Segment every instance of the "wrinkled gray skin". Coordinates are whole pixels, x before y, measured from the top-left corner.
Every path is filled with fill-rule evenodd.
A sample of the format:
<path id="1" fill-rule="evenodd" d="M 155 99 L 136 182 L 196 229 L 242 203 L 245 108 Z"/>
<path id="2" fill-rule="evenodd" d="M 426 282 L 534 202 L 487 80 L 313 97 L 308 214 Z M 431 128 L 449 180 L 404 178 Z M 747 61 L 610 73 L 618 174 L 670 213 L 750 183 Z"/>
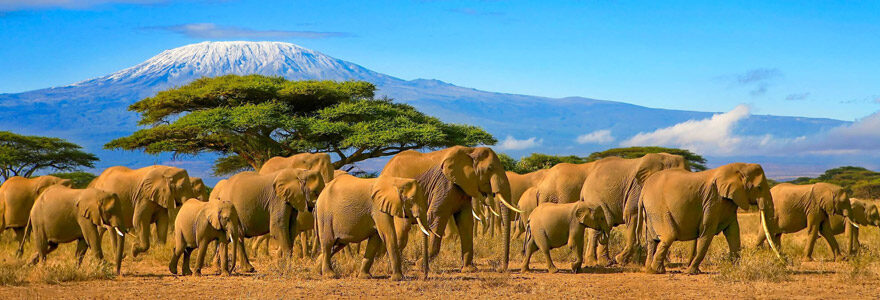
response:
<path id="1" fill-rule="evenodd" d="M 568 245 L 577 257 L 570 267 L 573 273 L 580 273 L 583 264 L 584 234 L 586 228 L 591 228 L 601 232 L 607 233 L 610 229 L 601 206 L 581 201 L 573 203 L 558 204 L 554 203 L 544 203 L 535 208 L 531 214 L 527 226 L 529 230 L 524 245 L 525 252 L 521 272 L 528 272 L 530 259 L 535 250 L 540 250 L 546 257 L 549 273 L 556 273 L 557 269 L 550 255 L 550 250 L 561 246 Z M 602 236 L 607 238 L 607 234 Z"/>
<path id="2" fill-rule="evenodd" d="M 117 195 L 92 188 L 82 189 L 72 189 L 66 186 L 56 185 L 46 189 L 36 201 L 30 214 L 30 226 L 33 230 L 33 239 L 37 251 L 32 258 L 31 262 L 45 261 L 47 255 L 56 249 L 59 244 L 77 241 L 75 254 L 79 264 L 87 250 L 91 250 L 95 258 L 103 260 L 103 254 L 101 248 L 101 232 L 103 226 L 111 227 L 114 235 L 121 234 L 119 238 L 121 242 L 116 249 L 116 273 L 120 274 L 124 245 L 124 234 L 127 230 Z"/>

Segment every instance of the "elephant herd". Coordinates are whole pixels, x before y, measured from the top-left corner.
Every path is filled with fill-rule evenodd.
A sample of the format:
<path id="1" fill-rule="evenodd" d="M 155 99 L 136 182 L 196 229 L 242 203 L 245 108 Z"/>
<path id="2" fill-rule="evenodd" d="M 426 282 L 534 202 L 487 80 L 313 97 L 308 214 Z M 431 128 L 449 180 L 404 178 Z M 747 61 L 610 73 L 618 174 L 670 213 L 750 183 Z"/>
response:
<path id="1" fill-rule="evenodd" d="M 20 256 L 28 235 L 32 235 L 36 251 L 30 261 L 41 261 L 61 243 L 77 241 L 76 257 L 80 262 L 88 249 L 100 260 L 102 236 L 107 232 L 114 247 L 117 274 L 121 267 L 127 235 L 135 236 L 130 251 L 133 257 L 149 250 L 153 227 L 157 241 L 164 244 L 170 231 L 174 247 L 168 270 L 175 275 L 182 255 L 181 274 L 201 274 L 207 250 L 214 251 L 220 274 L 229 275 L 240 261 L 239 272 L 254 272 L 243 239 L 256 237 L 254 253 L 270 239 L 276 240 L 281 258 L 294 255 L 295 241 L 300 240 L 302 256 L 317 255 L 316 266 L 325 277 L 336 277 L 331 257 L 351 244 L 366 242 L 358 277 L 367 278 L 377 255 L 388 254 L 393 280 L 403 280 L 402 256 L 414 224 L 422 243 L 421 264 L 426 277 L 429 261 L 438 255 L 445 232 L 459 236 L 462 272 L 477 270 L 473 261 L 477 222 L 492 231 L 501 230 L 502 248 L 500 270 L 508 270 L 512 229 L 524 236 L 522 272 L 528 272 L 531 255 L 538 250 L 546 256 L 549 272 L 556 272 L 549 250 L 568 245 L 577 256 L 570 269 L 579 273 L 585 261 L 610 264 L 636 261 L 638 249 L 646 247 L 645 272 L 663 274 L 668 250 L 672 242 L 696 240 L 686 273 L 696 274 L 714 236 L 723 234 L 734 257 L 741 249 L 737 210 L 757 206 L 762 224 L 756 247 L 767 241 L 777 256 L 781 235 L 806 229 L 810 236 L 804 254 L 809 259 L 818 234 L 826 239 L 836 259 L 841 253 L 833 235 L 847 233 L 847 253 L 857 252 L 859 225 L 880 226 L 878 206 L 870 200 L 849 199 L 841 187 L 823 182 L 811 185 L 778 184 L 771 189 L 760 164 L 734 163 L 699 172 L 691 172 L 684 157 L 663 153 L 650 154 L 634 159 L 612 157 L 581 164 L 564 163 L 528 174 L 506 172 L 495 152 L 487 147 L 454 147 L 426 153 L 407 150 L 391 158 L 378 178 L 359 178 L 333 168 L 328 154 L 300 154 L 269 159 L 258 171 L 241 172 L 217 183 L 211 192 L 201 180 L 174 166 L 151 166 L 139 169 L 110 167 L 83 189 L 72 189 L 70 181 L 51 176 L 31 178 L 13 177 L 0 186 L 0 230 L 13 229 Z M 625 225 L 622 250 L 611 257 L 609 233 L 617 225 Z M 196 250 L 195 270 L 190 269 L 190 255 Z"/>

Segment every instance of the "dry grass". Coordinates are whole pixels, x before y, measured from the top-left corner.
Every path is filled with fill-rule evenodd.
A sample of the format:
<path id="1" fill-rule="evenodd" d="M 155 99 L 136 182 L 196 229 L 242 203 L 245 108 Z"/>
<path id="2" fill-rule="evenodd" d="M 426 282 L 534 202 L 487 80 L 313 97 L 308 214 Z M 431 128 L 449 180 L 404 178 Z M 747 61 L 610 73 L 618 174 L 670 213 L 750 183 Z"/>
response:
<path id="1" fill-rule="evenodd" d="M 372 274 L 379 279 L 365 280 L 356 278 L 362 258 L 342 251 L 334 256 L 333 265 L 340 279 L 328 280 L 319 275 L 314 258 L 277 259 L 272 256 L 250 253 L 257 273 L 223 277 L 212 276 L 217 272 L 211 264 L 207 264 L 203 278 L 171 276 L 166 269 L 172 250 L 171 245 L 153 244 L 149 252 L 136 258 L 127 257 L 123 263 L 123 278 L 114 278 L 112 264 L 93 261 L 88 253 L 83 266 L 76 267 L 73 257 L 74 244 L 66 244 L 50 255 L 47 264 L 30 266 L 13 256 L 15 248 L 10 231 L 0 236 L 0 286 L 28 286 L 25 291 L 48 285 L 64 282 L 79 281 L 75 286 L 127 286 L 143 284 L 145 293 L 151 292 L 151 287 L 182 284 L 186 286 L 239 286 L 238 291 L 225 297 L 274 297 L 296 295 L 330 295 L 354 297 L 368 295 L 387 295 L 392 288 L 394 295 L 475 296 L 534 295 L 586 297 L 613 293 L 608 289 L 642 287 L 665 285 L 671 289 L 681 282 L 695 288 L 720 287 L 712 296 L 724 297 L 724 287 L 749 290 L 753 284 L 776 287 L 787 292 L 812 280 L 819 280 L 822 284 L 809 283 L 816 289 L 829 285 L 867 284 L 874 285 L 880 281 L 880 252 L 874 245 L 880 244 L 880 229 L 863 227 L 861 237 L 863 248 L 860 255 L 843 262 L 830 262 L 830 252 L 823 239 L 817 242 L 814 258 L 821 262 L 805 264 L 800 263 L 806 237 L 803 233 L 783 236 L 782 249 L 789 263 L 780 263 L 768 249 L 752 249 L 760 226 L 756 214 L 744 214 L 740 216 L 743 250 L 738 261 L 729 260 L 726 240 L 721 235 L 715 239 L 701 269 L 709 275 L 687 276 L 681 274 L 690 253 L 690 243 L 678 242 L 671 247 L 667 275 L 644 275 L 640 264 L 608 267 L 592 266 L 586 269 L 586 274 L 569 274 L 568 268 L 574 256 L 566 246 L 550 252 L 561 274 L 546 274 L 546 260 L 540 252 L 533 255 L 531 266 L 535 272 L 525 275 L 517 273 L 521 262 L 522 237 L 511 241 L 510 273 L 494 273 L 500 266 L 501 236 L 478 235 L 475 245 L 475 259 L 479 273 L 461 273 L 460 245 L 457 236 L 449 235 L 445 238 L 439 256 L 430 262 L 431 279 L 391 283 L 387 281 L 390 271 L 387 257 L 380 257 L 373 265 Z M 414 230 L 404 253 L 404 271 L 409 279 L 420 278 L 422 271 L 418 260 L 422 251 L 421 236 Z M 611 234 L 611 254 L 622 248 L 622 227 Z M 112 249 L 108 240 L 104 245 L 104 254 L 111 257 Z M 34 251 L 29 244 L 24 252 L 28 258 Z M 650 297 L 656 291 L 649 289 L 640 295 Z M 783 294 L 762 294 L 770 297 L 787 296 Z M 132 237 L 128 241 L 127 249 L 129 254 Z M 839 235 L 838 240 L 842 245 L 845 239 Z"/>

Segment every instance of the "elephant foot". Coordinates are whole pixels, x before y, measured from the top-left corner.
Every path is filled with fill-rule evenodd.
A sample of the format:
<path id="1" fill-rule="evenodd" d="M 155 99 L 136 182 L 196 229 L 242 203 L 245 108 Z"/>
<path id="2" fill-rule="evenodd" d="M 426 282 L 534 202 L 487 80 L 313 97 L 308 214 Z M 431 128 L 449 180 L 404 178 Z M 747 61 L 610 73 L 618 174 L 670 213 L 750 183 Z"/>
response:
<path id="1" fill-rule="evenodd" d="M 699 267 L 690 267 L 686 272 L 686 274 L 691 275 L 698 275 L 702 273 Z"/>
<path id="2" fill-rule="evenodd" d="M 650 274 L 663 274 L 665 273 L 665 269 L 661 268 L 646 267 L 645 269 L 645 273 Z"/>
<path id="3" fill-rule="evenodd" d="M 520 268 L 520 272 L 523 273 L 527 273 L 531 272 L 531 271 L 528 265 L 524 265 Z"/>
<path id="4" fill-rule="evenodd" d="M 202 276 L 201 270 L 196 270 L 193 274 L 193 276 Z"/>
<path id="5" fill-rule="evenodd" d="M 358 275 L 358 278 L 361 279 L 371 279 L 372 277 L 372 275 L 368 273 L 364 272 L 360 272 Z"/>
<path id="6" fill-rule="evenodd" d="M 614 261 L 620 264 L 624 264 L 628 263 L 628 255 L 620 254 L 619 254 L 614 257 Z"/>
<path id="7" fill-rule="evenodd" d="M 582 272 L 584 270 L 580 267 L 572 267 L 571 270 L 573 274 L 577 274 Z"/>
<path id="8" fill-rule="evenodd" d="M 472 273 L 477 271 L 477 268 L 472 264 L 468 265 L 465 265 L 461 270 L 462 273 Z"/>
<path id="9" fill-rule="evenodd" d="M 404 277 L 402 274 L 398 273 L 393 273 L 390 279 L 393 281 L 401 281 L 405 278 Z"/>
<path id="10" fill-rule="evenodd" d="M 176 268 L 177 267 L 169 267 L 169 269 L 170 273 L 176 275 L 178 274 Z"/>
<path id="11" fill-rule="evenodd" d="M 805 262 L 812 262 L 815 260 L 812 257 L 806 256 L 802 258 L 802 261 Z"/>
<path id="12" fill-rule="evenodd" d="M 132 257 L 136 257 L 141 253 L 146 252 L 146 249 L 144 248 L 134 247 L 132 250 Z"/>
<path id="13" fill-rule="evenodd" d="M 221 271 L 219 275 L 222 277 L 226 277 L 231 276 L 231 272 L 227 271 L 229 270 L 223 270 L 225 271 Z"/>
<path id="14" fill-rule="evenodd" d="M 324 268 L 321 273 L 323 277 L 329 279 L 333 279 L 338 278 L 338 276 L 334 270 L 330 269 Z"/>
<path id="15" fill-rule="evenodd" d="M 186 269 L 182 271 L 182 275 L 185 276 L 187 276 L 192 275 L 192 271 Z"/>
<path id="16" fill-rule="evenodd" d="M 556 273 L 558 272 L 558 268 L 554 266 L 550 266 L 549 268 L 548 266 L 548 273 Z"/>
<path id="17" fill-rule="evenodd" d="M 242 272 L 247 273 L 252 273 L 256 272 L 255 268 L 251 265 L 249 264 L 242 267 Z"/>

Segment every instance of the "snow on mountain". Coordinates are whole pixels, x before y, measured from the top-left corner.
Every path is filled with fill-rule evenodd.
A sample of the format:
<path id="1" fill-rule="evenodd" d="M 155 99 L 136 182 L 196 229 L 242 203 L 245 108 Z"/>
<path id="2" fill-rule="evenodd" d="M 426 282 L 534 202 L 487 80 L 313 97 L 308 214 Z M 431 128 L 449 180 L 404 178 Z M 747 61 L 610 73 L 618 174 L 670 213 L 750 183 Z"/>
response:
<path id="1" fill-rule="evenodd" d="M 151 156 L 140 153 L 102 150 L 102 145 L 111 139 L 127 135 L 136 130 L 137 115 L 126 109 L 131 103 L 167 88 L 183 85 L 198 78 L 232 74 L 256 74 L 282 76 L 289 79 L 362 80 L 374 83 L 379 89 L 378 94 L 411 104 L 420 110 L 448 122 L 465 123 L 481 126 L 502 141 L 509 136 L 515 140 L 534 138 L 530 148 L 510 148 L 504 151 L 516 157 L 533 152 L 574 154 L 585 155 L 610 145 L 575 143 L 578 136 L 599 130 L 608 130 L 620 139 L 690 120 L 710 117 L 713 113 L 649 108 L 625 103 L 575 97 L 558 99 L 532 96 L 497 93 L 456 86 L 442 81 L 421 79 L 407 81 L 370 70 L 358 65 L 289 43 L 232 41 L 228 42 L 204 42 L 167 50 L 132 67 L 101 77 L 66 86 L 37 90 L 14 94 L 0 94 L 0 129 L 22 133 L 63 137 L 85 146 L 88 151 L 96 152 L 102 160 L 98 168 L 116 165 L 139 166 L 156 163 L 169 163 L 169 155 Z M 825 130 L 847 123 L 839 120 L 752 115 L 737 129 L 738 133 L 793 138 Z M 189 169 L 197 176 L 210 177 L 208 173 L 213 156 L 204 155 L 183 161 L 173 162 Z"/>

